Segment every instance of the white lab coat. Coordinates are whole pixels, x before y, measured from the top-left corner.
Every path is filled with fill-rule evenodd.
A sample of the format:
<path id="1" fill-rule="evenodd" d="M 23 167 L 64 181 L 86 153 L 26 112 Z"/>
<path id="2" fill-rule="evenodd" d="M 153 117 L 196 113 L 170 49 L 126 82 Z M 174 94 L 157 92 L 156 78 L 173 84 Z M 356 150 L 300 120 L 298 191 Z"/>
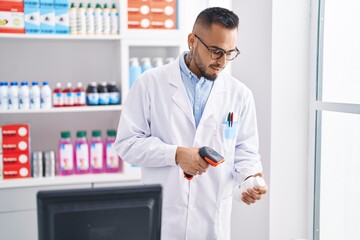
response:
<path id="1" fill-rule="evenodd" d="M 136 80 L 124 104 L 120 120 L 115 147 L 118 154 L 128 163 L 140 165 L 143 184 L 160 183 L 163 187 L 162 240 L 195 240 L 230 239 L 230 224 L 232 204 L 232 191 L 234 183 L 240 184 L 246 177 L 262 170 L 258 148 L 257 126 L 254 100 L 251 92 L 242 82 L 222 72 L 215 82 L 197 129 L 196 128 L 191 106 L 181 77 L 179 59 L 169 64 L 147 71 Z M 177 146 L 192 147 L 210 146 L 224 156 L 225 162 L 215 168 L 210 166 L 205 174 L 196 177 L 191 181 L 186 180 L 183 175 L 183 171 L 175 164 L 175 155 Z M 229 112 L 234 112 L 234 128 L 232 137 L 224 134 L 229 128 L 225 121 Z"/>

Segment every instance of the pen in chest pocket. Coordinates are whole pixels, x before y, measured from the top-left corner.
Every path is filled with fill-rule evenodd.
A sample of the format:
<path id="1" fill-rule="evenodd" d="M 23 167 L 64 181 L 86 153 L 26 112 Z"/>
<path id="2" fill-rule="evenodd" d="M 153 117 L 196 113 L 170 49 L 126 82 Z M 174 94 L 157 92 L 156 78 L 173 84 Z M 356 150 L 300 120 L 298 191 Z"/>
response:
<path id="1" fill-rule="evenodd" d="M 229 112 L 227 116 L 226 122 L 228 126 L 228 127 L 232 127 L 234 122 L 234 112 Z"/>

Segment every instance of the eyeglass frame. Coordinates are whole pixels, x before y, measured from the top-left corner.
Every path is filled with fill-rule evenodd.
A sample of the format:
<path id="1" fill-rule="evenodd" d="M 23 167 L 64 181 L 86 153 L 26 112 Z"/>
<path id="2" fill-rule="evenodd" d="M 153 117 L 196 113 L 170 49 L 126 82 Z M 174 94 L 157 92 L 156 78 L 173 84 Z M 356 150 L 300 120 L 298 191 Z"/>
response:
<path id="1" fill-rule="evenodd" d="M 195 34 L 193 35 L 205 46 L 207 50 L 211 53 L 210 56 L 213 60 L 218 60 L 222 58 L 225 54 L 225 57 L 227 61 L 231 61 L 235 59 L 240 53 L 239 49 L 236 46 L 235 49 L 229 51 L 225 51 L 225 50 L 221 48 L 216 47 L 215 46 L 216 50 L 211 49 L 207 44 L 205 44 L 201 38 Z M 237 54 L 232 59 L 228 59 L 227 54 L 231 53 L 232 52 L 236 52 Z M 213 54 L 218 54 L 214 52 L 217 51 L 219 51 L 223 54 L 217 58 L 213 58 Z"/>

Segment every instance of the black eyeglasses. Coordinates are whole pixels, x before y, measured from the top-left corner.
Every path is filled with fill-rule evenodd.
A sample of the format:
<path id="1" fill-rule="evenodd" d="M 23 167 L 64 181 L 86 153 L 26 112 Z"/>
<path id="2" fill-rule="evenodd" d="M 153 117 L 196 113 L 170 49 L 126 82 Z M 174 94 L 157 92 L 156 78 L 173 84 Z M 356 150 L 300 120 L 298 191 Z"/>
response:
<path id="1" fill-rule="evenodd" d="M 227 62 L 228 61 L 230 61 L 236 58 L 240 53 L 240 52 L 237 47 L 233 50 L 227 51 L 227 52 L 224 50 L 220 48 L 212 49 L 208 46 L 195 34 L 194 35 L 207 49 L 211 54 L 210 55 L 213 60 L 217 60 L 223 57 L 225 54 Z"/>

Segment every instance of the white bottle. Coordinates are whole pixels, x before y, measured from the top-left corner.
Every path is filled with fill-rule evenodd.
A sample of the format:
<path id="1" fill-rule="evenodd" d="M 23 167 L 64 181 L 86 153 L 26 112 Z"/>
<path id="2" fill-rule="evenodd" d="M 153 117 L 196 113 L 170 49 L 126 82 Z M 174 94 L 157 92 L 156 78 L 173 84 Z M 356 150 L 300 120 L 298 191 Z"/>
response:
<path id="1" fill-rule="evenodd" d="M 8 108 L 11 110 L 18 110 L 19 108 L 19 92 L 18 83 L 16 82 L 11 82 L 8 94 L 8 101 L 9 99 L 8 105 L 9 103 Z"/>
<path id="2" fill-rule="evenodd" d="M 28 85 L 28 82 L 24 81 L 26 82 L 21 82 L 21 85 L 19 91 L 19 108 L 22 110 L 26 110 L 30 108 L 30 89 Z"/>
<path id="3" fill-rule="evenodd" d="M 108 9 L 107 4 L 104 4 L 103 13 L 103 33 L 104 35 L 108 35 L 110 34 L 111 22 L 111 16 L 109 8 Z"/>
<path id="4" fill-rule="evenodd" d="M 158 67 L 163 65 L 163 59 L 159 57 L 153 59 L 154 63 L 154 67 Z"/>
<path id="5" fill-rule="evenodd" d="M 52 91 L 49 85 L 48 86 L 48 82 L 44 81 L 42 85 L 41 92 L 41 108 L 44 109 L 50 109 L 52 106 Z"/>
<path id="6" fill-rule="evenodd" d="M 94 9 L 91 5 L 91 3 L 88 3 L 87 9 L 86 12 L 86 31 L 87 35 L 93 35 L 95 30 L 94 23 L 95 20 L 94 19 L 95 14 Z"/>
<path id="7" fill-rule="evenodd" d="M 118 34 L 119 28 L 118 30 L 119 22 L 119 15 L 118 11 L 116 7 L 116 3 L 112 4 L 111 13 L 110 11 L 111 19 L 111 34 L 114 35 Z"/>
<path id="8" fill-rule="evenodd" d="M 261 177 L 257 176 L 255 177 L 250 177 L 246 180 L 244 181 L 238 186 L 233 189 L 233 194 L 234 198 L 238 201 L 242 201 L 242 193 L 246 191 L 246 190 L 256 186 L 259 187 L 263 187 L 266 185 L 265 180 Z"/>
<path id="9" fill-rule="evenodd" d="M 69 14 L 70 34 L 75 35 L 79 34 L 78 33 L 77 15 L 77 10 L 74 3 L 71 3 L 70 10 L 69 9 Z"/>
<path id="10" fill-rule="evenodd" d="M 35 82 L 32 82 L 32 85 L 30 89 L 30 109 L 40 109 L 41 105 L 40 88 L 37 81 L 33 81 Z"/>
<path id="11" fill-rule="evenodd" d="M 98 35 L 102 35 L 103 33 L 103 12 L 100 4 L 96 4 L 95 13 L 95 34 Z"/>
<path id="12" fill-rule="evenodd" d="M 165 59 L 165 64 L 171 63 L 171 62 L 175 60 L 175 58 L 173 57 L 169 57 Z"/>
<path id="13" fill-rule="evenodd" d="M 8 108 L 8 91 L 9 91 L 8 87 L 8 83 L 6 82 L 0 82 L 0 110 L 7 110 Z"/>
<path id="14" fill-rule="evenodd" d="M 78 33 L 80 35 L 85 35 L 86 33 L 86 12 L 85 8 L 84 8 L 82 3 L 80 3 L 77 11 L 77 15 Z"/>

